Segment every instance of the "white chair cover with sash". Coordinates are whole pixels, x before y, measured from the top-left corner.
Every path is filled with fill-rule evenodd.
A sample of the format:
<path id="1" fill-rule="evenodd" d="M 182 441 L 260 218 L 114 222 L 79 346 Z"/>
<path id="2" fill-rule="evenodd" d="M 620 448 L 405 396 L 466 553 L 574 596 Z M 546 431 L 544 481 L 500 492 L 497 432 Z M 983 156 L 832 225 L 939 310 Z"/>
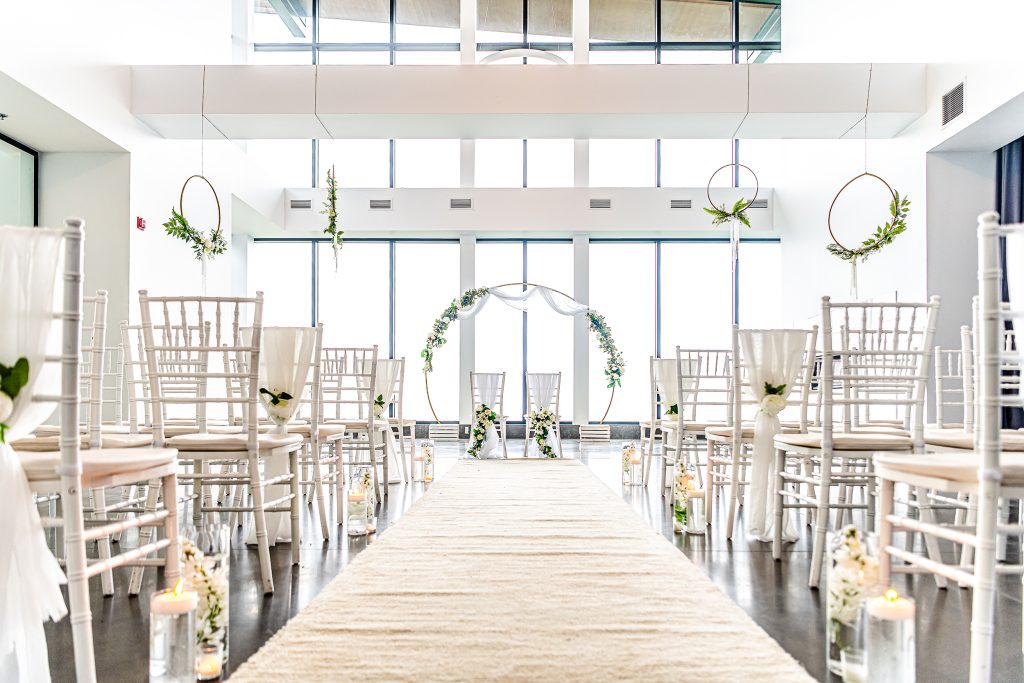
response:
<path id="1" fill-rule="evenodd" d="M 478 373 L 474 375 L 476 380 L 480 403 L 498 412 L 496 404 L 502 377 L 501 373 Z M 498 433 L 493 423 L 486 431 L 484 442 L 479 453 L 479 458 L 500 458 Z M 474 414 L 476 409 L 478 405 L 474 407 Z"/>
<path id="2" fill-rule="evenodd" d="M 316 338 L 316 328 L 308 327 L 262 327 L 259 378 L 259 386 L 275 393 L 283 391 L 294 397 L 284 407 L 273 407 L 278 414 L 290 420 L 300 407 L 302 397 L 307 388 Z M 291 530 L 287 512 L 275 513 L 266 513 L 267 537 L 271 545 L 281 542 L 291 542 Z M 288 461 L 286 456 L 266 458 L 264 465 L 264 478 L 268 479 L 288 473 Z M 286 483 L 267 487 L 267 500 L 287 496 L 290 486 Z M 243 343 L 251 344 L 252 328 L 246 328 L 241 331 Z M 253 545 L 257 543 L 254 527 L 247 536 L 246 542 Z M 273 431 L 286 434 L 288 429 L 286 425 Z M 264 408 L 268 408 L 268 401 L 261 395 Z"/>
<path id="3" fill-rule="evenodd" d="M 765 383 L 775 386 L 785 385 L 782 397 L 787 398 L 798 379 L 809 334 L 807 330 L 738 330 L 741 357 L 748 374 L 750 390 L 759 401 L 765 399 Z M 747 536 L 766 542 L 773 540 L 774 518 L 774 497 L 772 489 L 775 480 L 774 465 L 774 437 L 782 431 L 778 414 L 770 414 L 763 409 L 758 411 L 755 421 L 750 488 L 745 510 Z M 797 530 L 791 516 L 786 515 L 782 537 L 787 540 L 797 540 Z"/>
<path id="4" fill-rule="evenodd" d="M 0 421 L 7 425 L 6 443 L 0 445 L 0 596 L 0 680 L 24 683 L 50 680 L 43 622 L 48 619 L 59 620 L 68 613 L 59 586 L 67 581 L 54 555 L 47 546 L 40 518 L 19 458 L 8 444 L 16 439 L 28 436 L 55 410 L 55 403 L 33 402 L 33 395 L 60 395 L 60 365 L 43 363 L 47 355 L 58 355 L 61 336 L 54 321 L 56 280 L 62 255 L 63 231 L 43 229 L 2 227 L 0 231 L 0 363 L 10 367 L 22 356 L 29 361 L 29 381 L 14 399 L 11 415 L 0 415 Z"/>
<path id="5" fill-rule="evenodd" d="M 556 407 L 554 403 L 556 389 L 560 380 L 560 373 L 526 373 L 526 379 L 530 401 L 527 411 L 539 411 L 543 409 L 554 410 Z M 525 456 L 529 457 L 532 454 L 539 454 L 539 447 L 535 439 L 530 439 Z M 547 444 L 561 457 L 560 446 L 560 439 L 553 438 Z M 561 416 L 555 415 L 556 421 Z M 557 424 L 554 429 L 558 429 Z"/>

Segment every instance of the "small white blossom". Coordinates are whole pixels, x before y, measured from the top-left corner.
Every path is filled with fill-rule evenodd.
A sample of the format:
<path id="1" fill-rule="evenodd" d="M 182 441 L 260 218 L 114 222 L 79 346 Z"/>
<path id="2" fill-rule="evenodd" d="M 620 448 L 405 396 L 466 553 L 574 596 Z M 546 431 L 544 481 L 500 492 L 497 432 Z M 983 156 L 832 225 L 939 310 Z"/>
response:
<path id="1" fill-rule="evenodd" d="M 761 401 L 761 411 L 770 416 L 776 416 L 787 406 L 787 400 L 783 396 L 776 394 L 770 394 L 763 397 Z"/>

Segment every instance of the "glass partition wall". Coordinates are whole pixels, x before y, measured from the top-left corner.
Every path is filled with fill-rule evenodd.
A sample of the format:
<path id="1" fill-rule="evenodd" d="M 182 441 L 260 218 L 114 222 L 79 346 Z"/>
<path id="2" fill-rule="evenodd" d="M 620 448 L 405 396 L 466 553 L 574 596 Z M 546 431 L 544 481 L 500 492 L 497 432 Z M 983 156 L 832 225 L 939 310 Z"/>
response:
<path id="1" fill-rule="evenodd" d="M 0 135 L 0 225 L 33 226 L 38 224 L 37 201 L 38 154 L 33 150 L 5 136 Z"/>
<path id="2" fill-rule="evenodd" d="M 568 239 L 480 239 L 475 242 L 472 265 L 477 287 L 526 282 L 550 287 L 574 297 L 574 273 L 577 266 L 589 270 L 589 305 L 604 315 L 626 360 L 626 373 L 606 421 L 632 423 L 649 417 L 649 356 L 672 357 L 676 348 L 729 348 L 730 262 L 727 238 L 695 238 L 691 239 L 592 239 L 582 255 Z M 432 419 L 424 385 L 420 352 L 435 319 L 460 292 L 460 241 L 452 239 L 346 239 L 336 274 L 331 245 L 317 239 L 256 239 L 248 253 L 248 292 L 264 291 L 266 325 L 302 325 L 324 323 L 326 346 L 377 346 L 380 357 L 406 358 L 406 417 L 426 422 Z M 475 320 L 473 364 L 479 372 L 506 372 L 505 414 L 518 423 L 527 410 L 524 372 L 562 372 L 561 417 L 571 423 L 579 394 L 575 393 L 574 354 L 589 354 L 585 412 L 592 423 L 601 420 L 608 403 L 603 356 L 591 334 L 583 348 L 575 344 L 572 319 L 551 311 L 537 298 L 522 312 L 493 299 Z M 780 262 L 782 245 L 776 237 L 742 240 L 739 280 L 739 323 L 745 327 L 779 327 L 782 323 Z M 445 346 L 435 354 L 434 372 L 430 376 L 430 395 L 440 420 L 452 422 L 459 420 L 459 397 L 469 392 L 468 377 L 460 377 L 460 322 L 450 325 Z M 279 278 L 283 265 L 290 278 Z"/>

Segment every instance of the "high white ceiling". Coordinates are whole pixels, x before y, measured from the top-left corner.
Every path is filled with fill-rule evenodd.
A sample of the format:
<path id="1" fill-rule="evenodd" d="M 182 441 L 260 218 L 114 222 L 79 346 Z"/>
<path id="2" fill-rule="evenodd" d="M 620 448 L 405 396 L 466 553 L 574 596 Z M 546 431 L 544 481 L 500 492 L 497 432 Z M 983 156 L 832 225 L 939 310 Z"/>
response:
<path id="1" fill-rule="evenodd" d="M 133 67 L 132 112 L 166 138 L 198 138 L 205 113 L 204 136 L 240 139 L 393 138 L 842 138 L 864 118 L 870 66 L 866 64 L 643 65 L 541 65 L 497 64 L 457 66 L 345 66 L 339 65 L 157 66 Z M 891 138 L 925 112 L 925 65 L 908 64 L 874 64 L 871 81 L 869 137 Z"/>

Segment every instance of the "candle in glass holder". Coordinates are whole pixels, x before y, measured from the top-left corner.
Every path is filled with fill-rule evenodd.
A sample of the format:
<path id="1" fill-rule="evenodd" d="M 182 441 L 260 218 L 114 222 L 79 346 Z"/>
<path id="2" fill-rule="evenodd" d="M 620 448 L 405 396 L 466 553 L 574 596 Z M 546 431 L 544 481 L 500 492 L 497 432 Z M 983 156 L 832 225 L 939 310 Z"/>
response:
<path id="1" fill-rule="evenodd" d="M 174 589 L 154 594 L 150 604 L 150 681 L 164 683 L 192 683 L 195 679 L 196 612 L 198 604 L 198 597 L 196 591 L 184 590 L 183 580 L 179 580 Z"/>
<path id="2" fill-rule="evenodd" d="M 874 683 L 905 683 L 915 681 L 915 620 L 916 608 L 913 600 L 899 596 L 895 590 L 889 589 L 884 595 L 867 600 L 864 607 L 867 617 L 867 678 Z"/>
<path id="3" fill-rule="evenodd" d="M 216 680 L 220 678 L 222 674 L 223 660 L 223 654 L 222 647 L 216 643 L 201 645 L 197 655 L 195 673 L 197 681 L 207 681 Z"/>
<path id="4" fill-rule="evenodd" d="M 351 491 L 348 495 L 348 536 L 362 536 L 368 534 L 368 512 L 369 510 L 366 493 L 362 491 Z"/>
<path id="5" fill-rule="evenodd" d="M 687 514 L 687 524 L 685 530 L 687 534 L 696 535 L 704 535 L 706 531 L 705 506 L 705 494 L 703 490 L 692 490 L 687 492 L 686 502 Z"/>

